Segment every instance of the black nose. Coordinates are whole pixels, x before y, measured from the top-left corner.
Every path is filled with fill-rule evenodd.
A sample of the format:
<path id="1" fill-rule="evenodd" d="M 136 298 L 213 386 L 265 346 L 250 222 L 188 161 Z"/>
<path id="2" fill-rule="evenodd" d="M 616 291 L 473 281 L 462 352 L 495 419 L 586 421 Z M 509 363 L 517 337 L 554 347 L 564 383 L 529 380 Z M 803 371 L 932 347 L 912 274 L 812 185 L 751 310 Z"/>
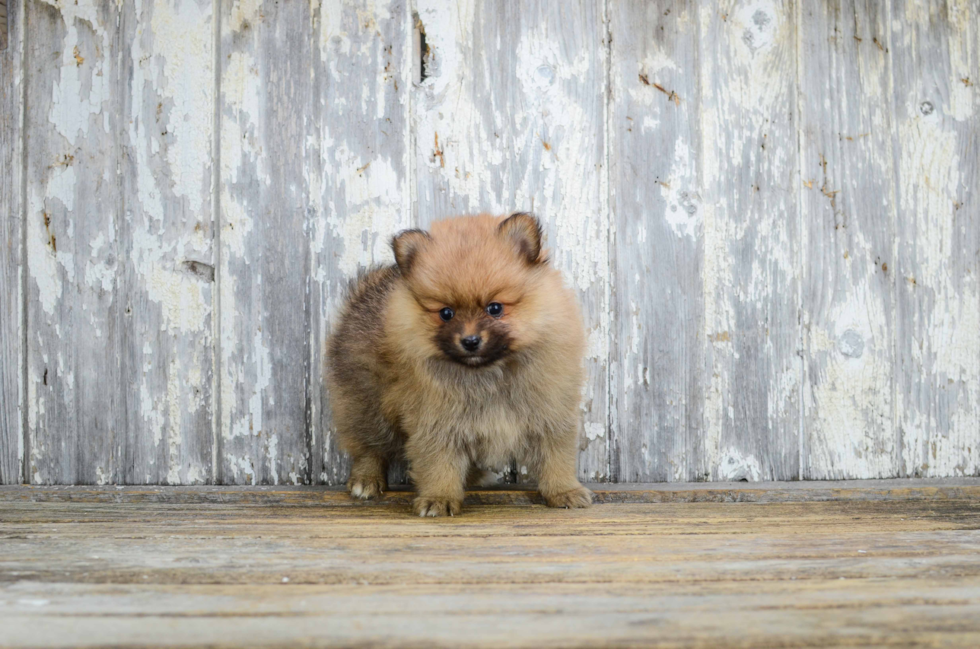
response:
<path id="1" fill-rule="evenodd" d="M 482 341 L 480 335 L 472 335 L 461 338 L 461 344 L 464 349 L 470 352 L 476 351 L 480 346 Z"/>

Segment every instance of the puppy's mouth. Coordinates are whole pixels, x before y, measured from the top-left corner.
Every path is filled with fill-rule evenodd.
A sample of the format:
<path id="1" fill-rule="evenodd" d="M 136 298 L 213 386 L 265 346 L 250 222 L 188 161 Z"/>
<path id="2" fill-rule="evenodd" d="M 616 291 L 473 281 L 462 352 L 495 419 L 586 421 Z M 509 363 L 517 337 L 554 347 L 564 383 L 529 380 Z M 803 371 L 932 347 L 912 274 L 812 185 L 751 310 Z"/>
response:
<path id="1" fill-rule="evenodd" d="M 477 352 L 467 352 L 460 350 L 452 350 L 447 352 L 446 356 L 451 360 L 458 364 L 474 369 L 486 367 L 493 365 L 507 355 L 508 350 L 505 346 L 497 349 L 491 348 L 482 349 Z"/>
<path id="2" fill-rule="evenodd" d="M 450 360 L 463 366 L 475 368 L 485 367 L 492 365 L 502 358 L 503 354 L 496 354 L 492 356 L 488 356 L 484 354 L 469 354 L 465 352 L 456 352 L 451 354 L 446 354 Z"/>

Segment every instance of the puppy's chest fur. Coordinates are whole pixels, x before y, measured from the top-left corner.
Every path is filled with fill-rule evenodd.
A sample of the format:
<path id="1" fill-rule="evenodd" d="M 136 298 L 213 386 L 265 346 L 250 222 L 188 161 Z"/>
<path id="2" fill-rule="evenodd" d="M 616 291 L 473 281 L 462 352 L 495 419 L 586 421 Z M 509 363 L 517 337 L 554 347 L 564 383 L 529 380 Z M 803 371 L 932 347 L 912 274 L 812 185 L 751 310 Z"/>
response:
<path id="1" fill-rule="evenodd" d="M 444 363 L 433 363 L 414 372 L 404 373 L 392 388 L 393 401 L 389 412 L 405 423 L 410 434 L 431 436 L 434 443 L 449 443 L 463 449 L 472 461 L 490 467 L 502 466 L 513 456 L 520 455 L 536 431 L 537 424 L 535 414 L 543 408 L 542 397 L 533 387 L 533 371 L 518 360 L 507 364 L 475 371 L 469 368 L 456 368 Z"/>

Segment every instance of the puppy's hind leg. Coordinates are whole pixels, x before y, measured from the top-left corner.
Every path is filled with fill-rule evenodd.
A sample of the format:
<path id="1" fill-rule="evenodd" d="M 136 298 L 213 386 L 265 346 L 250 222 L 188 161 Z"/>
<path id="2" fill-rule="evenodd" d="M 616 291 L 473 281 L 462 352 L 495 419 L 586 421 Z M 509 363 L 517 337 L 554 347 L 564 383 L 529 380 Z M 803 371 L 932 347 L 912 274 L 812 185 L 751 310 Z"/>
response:
<path id="1" fill-rule="evenodd" d="M 368 499 L 380 497 L 387 488 L 387 461 L 380 456 L 367 452 L 353 455 L 350 477 L 347 483 L 347 487 L 352 497 L 362 499 Z"/>

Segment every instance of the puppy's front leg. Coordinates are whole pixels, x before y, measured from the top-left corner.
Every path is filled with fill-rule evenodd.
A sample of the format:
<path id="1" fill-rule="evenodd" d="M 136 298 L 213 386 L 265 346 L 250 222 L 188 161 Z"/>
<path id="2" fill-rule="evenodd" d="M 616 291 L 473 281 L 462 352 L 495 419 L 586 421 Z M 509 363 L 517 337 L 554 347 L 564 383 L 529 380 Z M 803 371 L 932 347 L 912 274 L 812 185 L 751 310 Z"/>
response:
<path id="1" fill-rule="evenodd" d="M 591 491 L 581 485 L 577 477 L 577 426 L 571 424 L 561 432 L 545 435 L 542 441 L 538 480 L 538 487 L 548 506 L 562 508 L 583 508 L 591 505 L 593 495 Z"/>
<path id="2" fill-rule="evenodd" d="M 423 517 L 454 516 L 460 513 L 464 494 L 464 483 L 469 467 L 469 460 L 466 455 L 450 445 L 438 441 L 415 437 L 410 439 L 406 445 L 406 454 L 411 464 L 411 473 L 417 489 L 417 496 L 413 502 L 413 509 L 416 515 Z"/>

